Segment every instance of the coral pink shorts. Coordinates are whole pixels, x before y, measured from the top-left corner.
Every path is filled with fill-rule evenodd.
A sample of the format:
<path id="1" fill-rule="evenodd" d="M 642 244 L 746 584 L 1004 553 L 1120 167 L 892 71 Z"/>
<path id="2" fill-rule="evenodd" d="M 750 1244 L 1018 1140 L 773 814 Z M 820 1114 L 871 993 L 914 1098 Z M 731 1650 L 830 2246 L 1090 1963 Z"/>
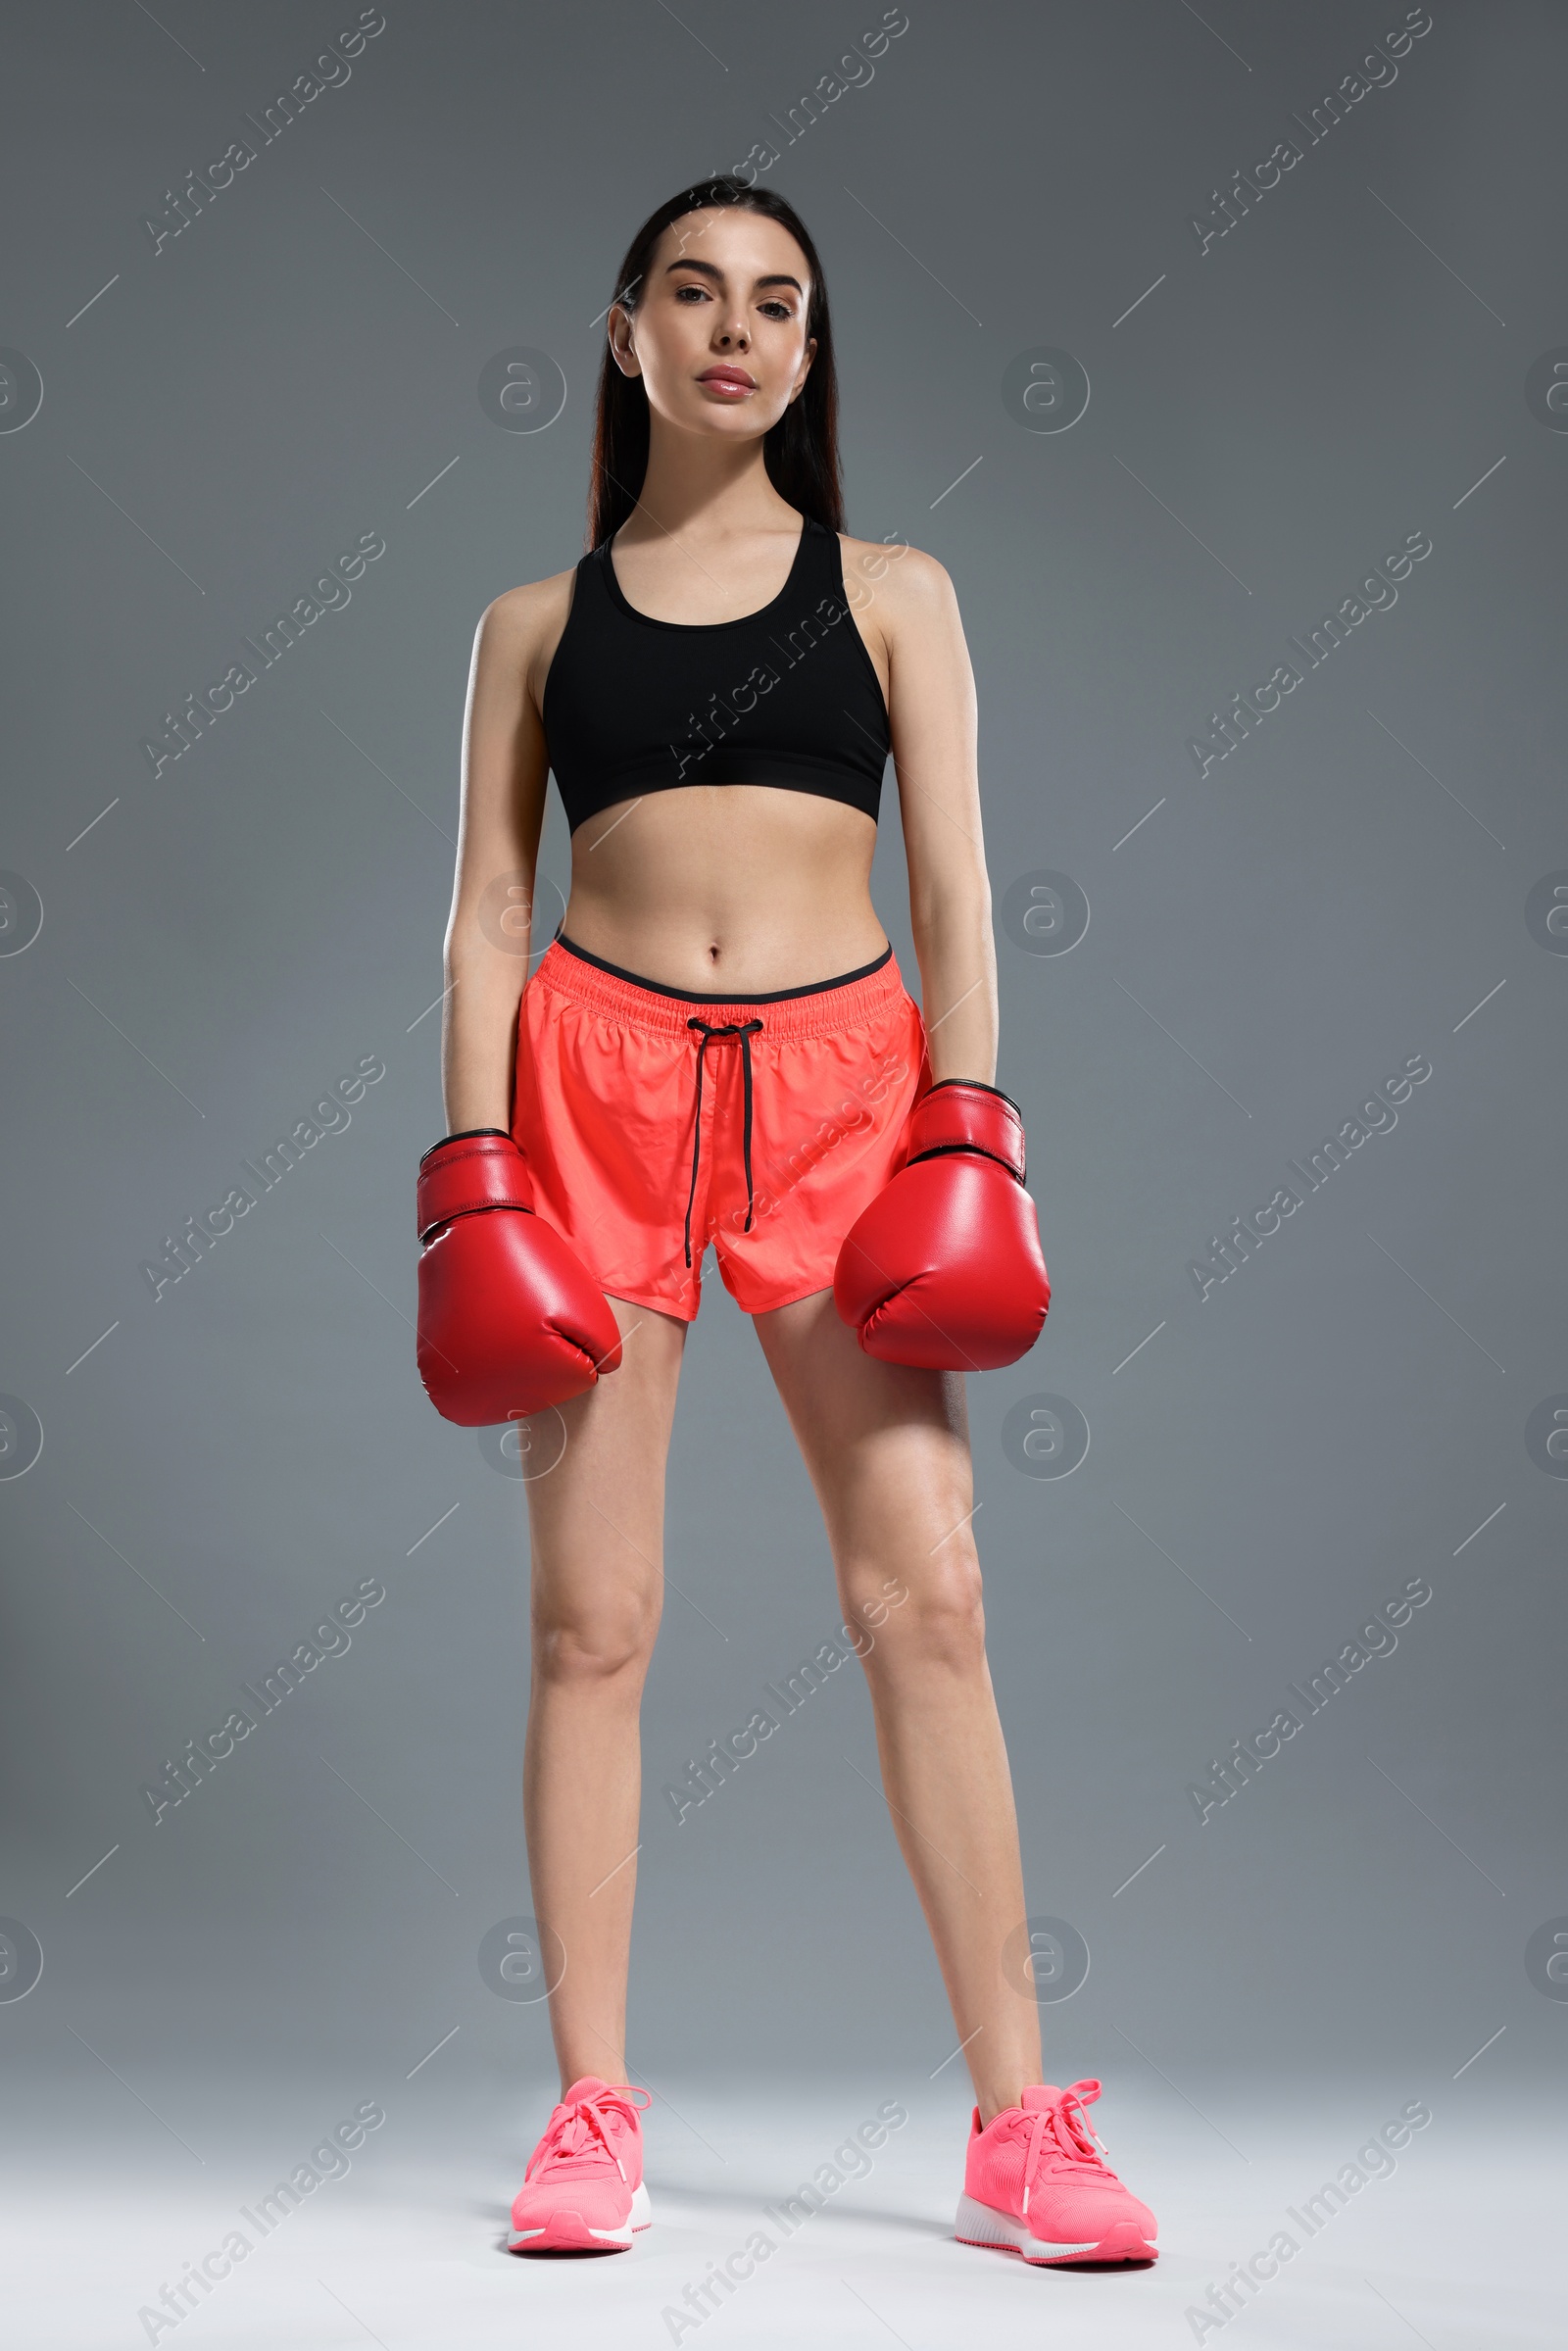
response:
<path id="1" fill-rule="evenodd" d="M 922 1013 L 907 993 L 891 947 L 871 965 L 810 987 L 743 1000 L 671 992 L 558 939 L 546 951 L 521 996 L 513 1132 L 530 1166 L 537 1213 L 569 1244 L 606 1293 L 691 1321 L 699 1310 L 703 1254 L 711 1241 L 722 1280 L 744 1313 L 760 1313 L 831 1287 L 841 1242 L 862 1210 L 902 1164 L 909 1111 L 931 1083 Z"/>

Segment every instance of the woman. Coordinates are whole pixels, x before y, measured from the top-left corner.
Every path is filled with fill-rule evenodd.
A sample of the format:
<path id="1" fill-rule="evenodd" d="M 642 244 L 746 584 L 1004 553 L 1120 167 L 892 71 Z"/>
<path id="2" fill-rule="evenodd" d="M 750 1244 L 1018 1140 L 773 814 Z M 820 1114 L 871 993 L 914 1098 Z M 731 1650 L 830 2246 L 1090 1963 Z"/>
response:
<path id="1" fill-rule="evenodd" d="M 887 1801 L 929 1926 L 977 2094 L 957 2234 L 1045 2264 L 1153 2258 L 1154 2220 L 1104 2166 L 1084 2110 L 1100 2085 L 1042 2083 L 1037 2003 L 1004 1974 L 1004 1941 L 1024 1936 L 1025 1902 L 1008 1768 L 986 1661 L 961 1366 L 1014 1361 L 1037 1336 L 1048 1299 L 1015 1106 L 996 1090 L 997 988 L 978 792 L 973 682 L 951 580 L 930 557 L 842 535 L 829 309 L 814 246 L 781 198 L 717 180 L 662 205 L 631 245 L 609 315 L 587 554 L 575 569 L 501 595 L 481 617 L 472 667 L 443 1059 L 449 1137 L 421 1163 L 421 1370 L 439 1410 L 474 1426 L 560 1403 L 555 1467 L 530 1482 L 533 1657 L 523 1793 L 532 1888 L 554 1981 L 550 2011 L 564 2088 L 513 2209 L 516 2251 L 625 2249 L 648 2220 L 639 2119 L 648 2094 L 625 2087 L 624 2006 L 640 1802 L 638 1705 L 660 1615 L 663 1477 L 681 1358 L 706 1246 L 757 1333 L 821 1503 L 848 1631 L 868 1675 Z M 925 1019 L 909 998 L 868 894 L 884 759 L 895 756 Z M 550 768 L 571 823 L 572 883 L 564 924 L 527 985 L 502 907 L 529 904 Z"/>

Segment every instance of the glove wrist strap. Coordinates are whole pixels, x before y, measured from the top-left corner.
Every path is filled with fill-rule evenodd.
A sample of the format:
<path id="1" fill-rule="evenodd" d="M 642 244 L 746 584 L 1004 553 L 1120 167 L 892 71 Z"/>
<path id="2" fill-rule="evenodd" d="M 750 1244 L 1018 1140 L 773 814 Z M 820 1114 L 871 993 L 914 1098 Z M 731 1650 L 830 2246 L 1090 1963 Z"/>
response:
<path id="1" fill-rule="evenodd" d="M 1025 1135 L 1020 1108 L 1002 1090 L 978 1081 L 955 1079 L 938 1082 L 920 1099 L 911 1117 L 906 1164 L 947 1153 L 961 1152 L 988 1156 L 1002 1165 L 1022 1185 L 1025 1180 Z"/>
<path id="2" fill-rule="evenodd" d="M 436 1229 L 458 1216 L 493 1208 L 510 1208 L 531 1213 L 534 1203 L 526 1160 L 510 1133 L 489 1128 L 447 1137 L 421 1157 L 417 1182 L 416 1217 L 420 1241 L 425 1244 Z"/>

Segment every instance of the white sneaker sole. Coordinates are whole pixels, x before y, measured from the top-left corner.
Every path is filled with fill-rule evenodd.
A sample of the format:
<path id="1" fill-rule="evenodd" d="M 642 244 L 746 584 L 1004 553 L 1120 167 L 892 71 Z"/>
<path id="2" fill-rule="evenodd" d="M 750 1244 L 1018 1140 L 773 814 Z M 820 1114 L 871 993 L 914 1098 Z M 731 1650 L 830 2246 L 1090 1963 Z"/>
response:
<path id="1" fill-rule="evenodd" d="M 1035 2236 L 1024 2224 L 964 2194 L 959 2201 L 955 2232 L 959 2242 L 1014 2253 L 1032 2264 L 1043 2265 L 1082 2262 L 1152 2262 L 1157 2258 L 1157 2240 L 1149 2240 L 1132 2222 L 1117 2223 L 1100 2238 L 1062 2243 Z"/>

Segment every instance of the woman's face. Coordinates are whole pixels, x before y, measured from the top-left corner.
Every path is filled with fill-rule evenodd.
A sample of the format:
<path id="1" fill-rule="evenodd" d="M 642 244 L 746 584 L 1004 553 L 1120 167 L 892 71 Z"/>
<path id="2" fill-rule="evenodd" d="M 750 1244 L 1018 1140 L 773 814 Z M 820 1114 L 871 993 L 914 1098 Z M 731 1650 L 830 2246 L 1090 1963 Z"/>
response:
<path id="1" fill-rule="evenodd" d="M 623 373 L 642 376 L 652 410 L 677 430 L 746 440 L 758 439 L 775 423 L 804 385 L 816 345 L 805 332 L 810 279 L 805 257 L 792 235 L 778 221 L 747 209 L 719 207 L 685 214 L 662 232 L 633 315 L 615 303 L 608 318 L 612 344 Z"/>

